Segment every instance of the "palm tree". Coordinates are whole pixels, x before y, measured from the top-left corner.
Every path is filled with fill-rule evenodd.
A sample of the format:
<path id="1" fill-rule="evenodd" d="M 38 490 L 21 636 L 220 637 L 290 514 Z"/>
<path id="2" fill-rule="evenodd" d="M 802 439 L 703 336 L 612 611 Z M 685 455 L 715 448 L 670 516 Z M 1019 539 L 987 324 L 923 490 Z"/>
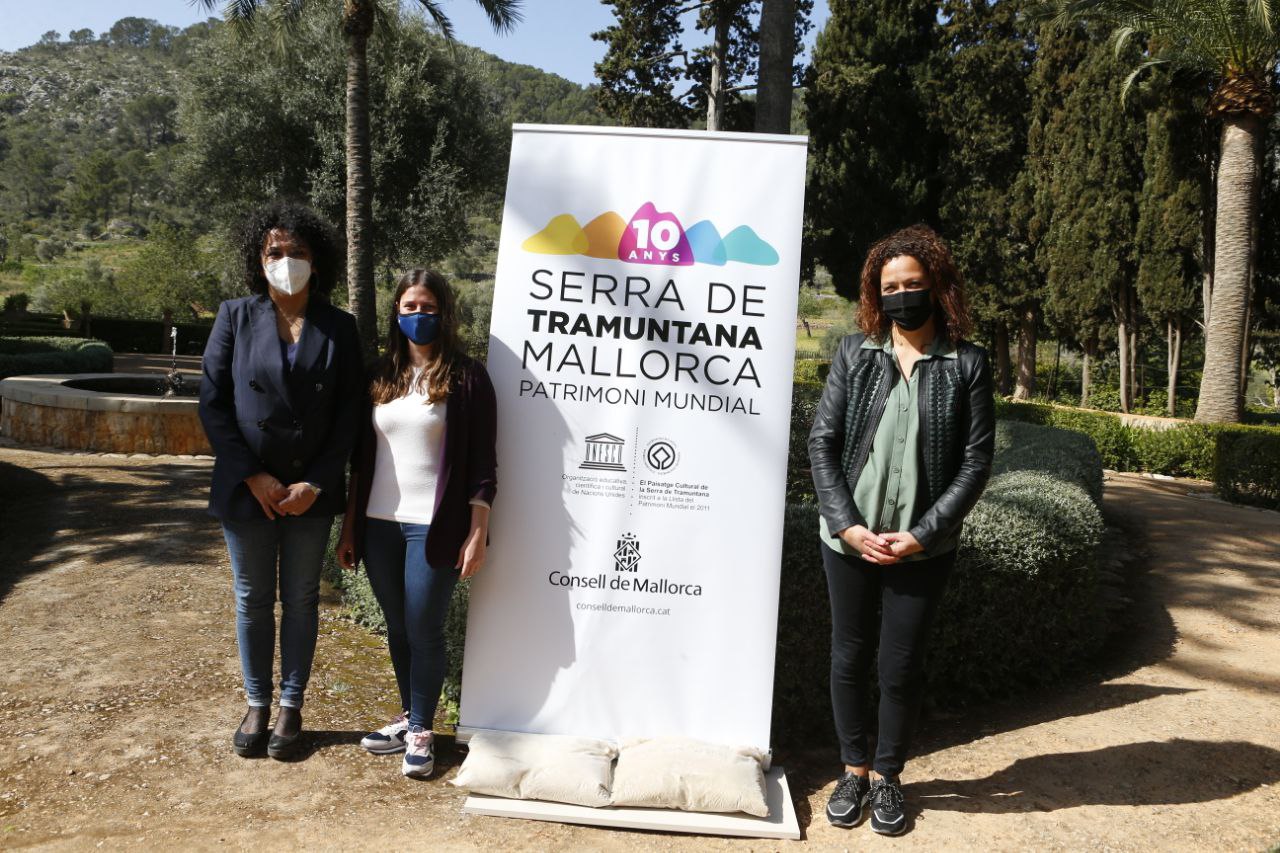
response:
<path id="1" fill-rule="evenodd" d="M 394 20 L 395 0 L 196 0 L 209 12 L 221 5 L 223 17 L 234 26 L 248 27 L 263 19 L 283 39 L 308 8 L 327 2 L 341 12 L 346 52 L 346 196 L 347 272 L 350 310 L 355 317 L 367 357 L 376 354 L 377 334 L 373 255 L 370 239 L 372 232 L 372 196 L 367 45 L 376 25 Z M 507 32 L 519 21 L 521 0 L 476 0 L 497 32 Z M 415 0 L 447 40 L 453 38 L 453 29 L 438 0 Z"/>
<path id="2" fill-rule="evenodd" d="M 1276 107 L 1276 65 L 1280 57 L 1280 34 L 1276 28 L 1280 0 L 1049 0 L 1045 12 L 1058 24 L 1091 20 L 1113 28 L 1118 41 L 1145 35 L 1149 49 L 1147 58 L 1130 74 L 1126 89 L 1140 73 L 1163 64 L 1212 86 L 1207 112 L 1221 124 L 1211 291 L 1206 291 L 1206 351 L 1196 421 L 1235 422 L 1240 420 L 1242 379 L 1247 361 L 1244 354 L 1258 213 L 1258 201 L 1265 129 Z"/>

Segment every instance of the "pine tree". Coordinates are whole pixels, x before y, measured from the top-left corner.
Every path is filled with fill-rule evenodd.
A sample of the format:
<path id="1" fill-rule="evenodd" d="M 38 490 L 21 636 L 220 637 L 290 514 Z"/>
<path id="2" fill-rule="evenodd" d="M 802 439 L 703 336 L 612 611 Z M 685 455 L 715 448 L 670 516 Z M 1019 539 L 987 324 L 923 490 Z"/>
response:
<path id="1" fill-rule="evenodd" d="M 1001 390 L 1009 392 L 1008 328 L 1020 328 L 1017 396 L 1024 399 L 1034 393 L 1036 340 L 1041 310 L 1041 294 L 1026 242 L 1025 206 L 1018 194 L 1026 156 L 1029 103 L 1028 80 L 1033 56 L 1029 38 L 1020 19 L 1020 0 L 948 0 L 945 4 L 936 75 L 931 82 L 932 115 L 943 142 L 939 158 L 942 186 L 939 211 L 944 233 L 965 276 L 977 326 L 995 349 Z"/>
<path id="2" fill-rule="evenodd" d="M 1165 76 L 1154 79 L 1146 96 L 1156 103 L 1146 114 L 1146 143 L 1143 168 L 1144 177 L 1136 239 L 1139 262 L 1135 286 L 1144 314 L 1166 338 L 1167 410 L 1171 417 L 1176 415 L 1176 392 L 1184 334 L 1192 326 L 1188 321 L 1197 304 L 1203 273 L 1203 250 L 1204 217 L 1208 207 L 1208 175 L 1204 152 L 1212 148 L 1204 118 L 1203 105 L 1194 103 L 1185 89 L 1170 87 Z"/>
<path id="3" fill-rule="evenodd" d="M 682 28 L 680 6 L 661 0 L 602 0 L 614 10 L 615 24 L 591 35 L 592 39 L 608 44 L 605 56 L 594 66 L 599 84 L 597 96 L 600 107 L 611 119 L 625 126 L 684 128 L 688 126 L 692 111 L 675 95 L 674 88 L 683 75 L 673 60 L 684 53 L 680 40 Z"/>
<path id="4" fill-rule="evenodd" d="M 1033 119 L 1031 146 L 1039 185 L 1035 191 L 1044 235 L 1037 248 L 1037 261 L 1046 276 L 1049 307 L 1059 331 L 1073 331 L 1088 360 L 1095 358 L 1106 321 L 1096 309 L 1108 304 L 1118 344 L 1121 408 L 1128 412 L 1133 392 L 1132 369 L 1135 362 L 1137 299 L 1133 285 L 1137 264 L 1134 248 L 1138 200 L 1141 193 L 1142 122 L 1121 103 L 1120 92 L 1129 58 L 1116 56 L 1113 44 L 1073 28 L 1044 34 L 1036 87 L 1048 102 L 1040 104 Z M 1082 403 L 1087 399 L 1087 371 L 1082 382 Z M 1055 89 L 1062 100 L 1055 110 Z"/>
<path id="5" fill-rule="evenodd" d="M 938 0 L 831 0 L 829 21 L 817 40 L 807 81 L 806 104 L 810 136 L 810 175 L 807 189 L 806 248 L 809 259 L 828 268 L 839 294 L 856 297 L 861 264 L 870 245 L 891 230 L 923 220 L 937 226 L 937 138 L 930 125 L 924 81 L 937 44 Z"/>

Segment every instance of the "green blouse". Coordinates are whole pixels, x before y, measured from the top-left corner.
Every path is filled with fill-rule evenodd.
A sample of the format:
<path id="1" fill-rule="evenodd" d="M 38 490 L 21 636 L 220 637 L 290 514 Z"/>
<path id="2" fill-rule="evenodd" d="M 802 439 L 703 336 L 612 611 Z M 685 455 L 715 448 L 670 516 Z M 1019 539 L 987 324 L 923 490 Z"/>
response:
<path id="1" fill-rule="evenodd" d="M 904 382 L 898 368 L 891 335 L 887 335 L 882 345 L 866 339 L 861 346 L 865 349 L 882 349 L 895 364 L 894 377 L 883 414 L 876 429 L 867 461 L 853 489 L 853 500 L 868 529 L 876 532 L 907 531 L 929 509 L 927 493 L 923 487 L 919 443 L 918 371 L 914 365 L 908 381 Z M 825 545 L 847 555 L 857 555 L 856 551 L 828 529 L 825 518 L 820 517 L 820 537 Z M 936 337 L 920 361 L 935 358 L 957 358 L 957 354 L 945 337 Z M 948 552 L 958 546 L 958 534 L 929 549 L 903 558 L 904 562 L 924 559 Z"/>

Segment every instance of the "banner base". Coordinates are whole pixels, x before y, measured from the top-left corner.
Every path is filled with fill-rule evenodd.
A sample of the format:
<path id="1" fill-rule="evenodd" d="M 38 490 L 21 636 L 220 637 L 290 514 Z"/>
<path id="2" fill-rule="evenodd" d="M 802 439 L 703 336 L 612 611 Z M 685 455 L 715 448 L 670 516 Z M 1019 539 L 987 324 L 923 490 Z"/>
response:
<path id="1" fill-rule="evenodd" d="M 766 801 L 770 811 L 769 817 L 759 818 L 739 813 L 721 814 L 659 809 L 620 807 L 596 808 L 532 800 L 518 800 L 472 794 L 464 801 L 463 812 L 470 814 L 598 826 L 623 829 L 633 829 L 679 833 L 796 840 L 802 837 L 783 767 L 774 766 L 765 776 Z"/>

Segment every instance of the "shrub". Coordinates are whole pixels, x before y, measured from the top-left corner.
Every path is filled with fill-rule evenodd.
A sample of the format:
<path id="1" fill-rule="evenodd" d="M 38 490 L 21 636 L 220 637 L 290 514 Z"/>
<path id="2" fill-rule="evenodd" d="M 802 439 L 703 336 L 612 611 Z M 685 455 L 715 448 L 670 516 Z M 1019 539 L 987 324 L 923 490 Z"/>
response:
<path id="1" fill-rule="evenodd" d="M 1213 457 L 1217 434 L 1223 429 L 1195 423 L 1188 423 L 1166 430 L 1131 428 L 1138 470 L 1177 476 L 1210 479 L 1213 475 Z"/>
<path id="2" fill-rule="evenodd" d="M 1101 457 L 1103 466 L 1115 470 L 1132 470 L 1136 458 L 1129 429 L 1114 415 L 1082 409 L 1071 409 L 1035 403 L 1018 403 L 996 398 L 996 416 L 1003 420 L 1014 420 L 1043 425 L 1049 425 L 1082 433 L 1092 438 Z"/>
<path id="3" fill-rule="evenodd" d="M 119 319 L 93 316 L 91 320 L 91 330 L 94 335 L 108 342 L 116 352 L 169 354 L 172 342 L 164 337 L 164 323 L 160 320 Z M 193 323 L 177 323 L 179 354 L 198 355 L 202 353 L 211 331 L 212 325 Z"/>
<path id="4" fill-rule="evenodd" d="M 821 386 L 825 383 L 830 366 L 830 361 L 819 358 L 797 358 L 794 365 L 793 378 L 795 383 Z"/>
<path id="5" fill-rule="evenodd" d="M 996 437 L 996 453 L 992 471 L 993 477 L 1015 470 L 1045 472 L 1084 488 L 1096 504 L 1101 504 L 1103 486 L 1101 457 L 1093 441 L 1086 435 L 1073 431 L 1057 429 L 1049 431 L 1040 426 L 1013 421 L 998 422 Z"/>
<path id="6" fill-rule="evenodd" d="M 820 346 L 820 351 L 823 358 L 828 361 L 832 360 L 844 337 L 857 331 L 856 326 L 850 321 L 840 320 L 833 323 L 824 334 Z"/>
<path id="7" fill-rule="evenodd" d="M 807 443 L 809 434 L 823 389 L 822 384 L 796 383 L 793 388 L 788 456 L 787 501 L 793 503 L 816 500 L 810 469 Z"/>
<path id="8" fill-rule="evenodd" d="M 1242 429 L 1227 429 L 1219 434 L 1215 449 L 1214 464 L 1214 478 L 1216 492 L 1226 500 L 1276 509 L 1280 509 L 1280 430 Z"/>
<path id="9" fill-rule="evenodd" d="M 7 314 L 12 313 L 21 314 L 26 312 L 30 303 L 30 297 L 25 293 L 20 292 L 8 294 L 4 299 L 2 311 Z"/>
<path id="10" fill-rule="evenodd" d="M 63 337 L 0 337 L 0 379 L 11 376 L 35 374 L 86 373 L 112 372 L 113 367 L 113 353 L 108 345 L 98 340 Z"/>
<path id="11" fill-rule="evenodd" d="M 930 696 L 941 706 L 956 707 L 1054 681 L 1097 650 L 1106 635 L 1107 621 L 1096 554 L 1104 523 L 1089 489 L 1102 481 L 1096 452 L 1081 439 L 1059 430 L 1002 422 L 997 429 L 996 474 L 966 523 L 957 562 L 937 618 L 927 666 Z M 788 505 L 785 519 L 774 698 L 775 740 L 797 744 L 833 738 L 829 693 L 830 611 L 817 534 L 817 506 L 808 503 Z M 1036 470 L 1017 470 L 1016 464 L 1033 464 Z M 1071 457 L 1074 450 L 1092 463 Z"/>

